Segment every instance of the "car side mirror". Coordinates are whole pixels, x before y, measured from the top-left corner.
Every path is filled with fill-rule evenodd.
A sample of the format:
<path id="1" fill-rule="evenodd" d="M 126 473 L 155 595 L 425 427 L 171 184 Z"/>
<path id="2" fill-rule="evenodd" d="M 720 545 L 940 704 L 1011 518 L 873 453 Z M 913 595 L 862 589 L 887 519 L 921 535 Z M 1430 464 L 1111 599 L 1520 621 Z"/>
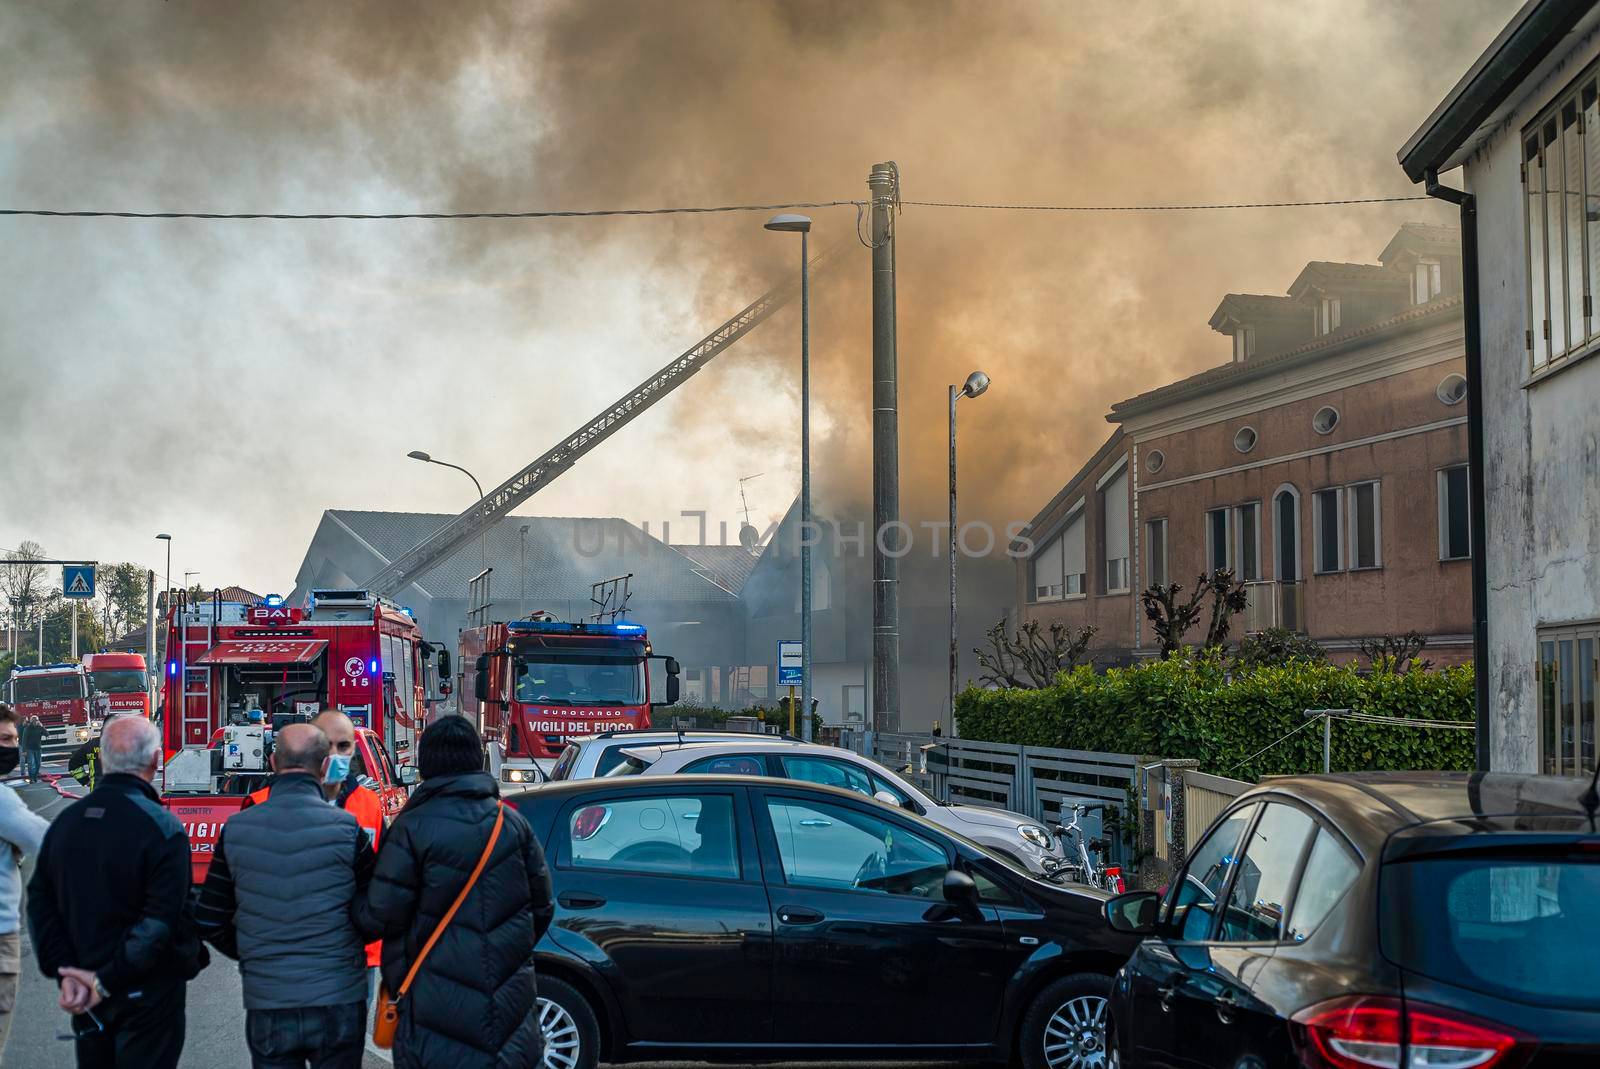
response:
<path id="1" fill-rule="evenodd" d="M 402 765 L 397 768 L 398 781 L 400 785 L 408 787 L 418 784 L 421 780 L 420 773 L 417 767 L 413 765 Z"/>
<path id="2" fill-rule="evenodd" d="M 438 652 L 437 657 L 437 671 L 441 678 L 449 677 L 451 673 L 451 659 L 449 651 L 441 648 Z"/>
<path id="3" fill-rule="evenodd" d="M 946 901 L 957 906 L 977 908 L 979 900 L 978 890 L 975 881 L 966 873 L 957 869 L 950 869 L 943 880 L 943 896 Z"/>
<path id="4" fill-rule="evenodd" d="M 1104 911 L 1108 925 L 1115 931 L 1131 934 L 1145 935 L 1154 934 L 1162 896 L 1152 891 L 1133 891 L 1116 896 L 1105 902 Z"/>
<path id="5" fill-rule="evenodd" d="M 897 808 L 901 808 L 901 801 L 896 796 L 885 790 L 878 790 L 873 795 L 874 799 L 882 803 Z"/>

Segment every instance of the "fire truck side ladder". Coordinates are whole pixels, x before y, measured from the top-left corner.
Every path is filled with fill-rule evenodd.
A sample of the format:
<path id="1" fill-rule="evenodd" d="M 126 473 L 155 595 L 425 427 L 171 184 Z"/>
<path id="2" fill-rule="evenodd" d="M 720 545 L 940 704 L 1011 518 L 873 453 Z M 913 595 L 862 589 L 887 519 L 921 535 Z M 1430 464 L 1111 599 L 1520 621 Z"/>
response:
<path id="1" fill-rule="evenodd" d="M 527 500 L 585 455 L 701 369 L 706 364 L 796 297 L 799 279 L 792 279 L 767 292 L 565 439 L 493 490 L 465 512 L 449 520 L 365 582 L 366 588 L 395 597 L 407 584 L 420 579 L 435 566 Z M 833 260 L 848 245 L 842 241 L 812 259 L 810 267 L 813 273 Z"/>
<path id="2" fill-rule="evenodd" d="M 192 685 L 189 666 L 193 660 L 205 654 L 215 643 L 215 609 L 212 621 L 205 623 L 200 637 L 192 637 L 196 628 L 190 621 L 188 599 L 181 595 L 177 610 L 182 630 L 179 652 L 178 674 L 180 701 L 181 745 L 185 748 L 197 743 L 203 747 L 209 740 L 211 725 L 211 670 L 208 666 L 196 671 L 197 685 Z M 191 699 L 200 700 L 203 713 L 196 715 L 192 712 Z"/>

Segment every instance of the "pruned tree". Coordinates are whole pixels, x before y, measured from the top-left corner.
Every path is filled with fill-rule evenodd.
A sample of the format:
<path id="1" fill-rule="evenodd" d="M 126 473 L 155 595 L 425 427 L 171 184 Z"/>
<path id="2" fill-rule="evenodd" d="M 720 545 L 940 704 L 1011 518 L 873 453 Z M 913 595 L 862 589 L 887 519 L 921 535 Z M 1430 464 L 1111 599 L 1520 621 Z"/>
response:
<path id="1" fill-rule="evenodd" d="M 1164 657 L 1168 657 L 1184 647 L 1184 638 L 1198 621 L 1209 598 L 1210 614 L 1204 648 L 1220 647 L 1228 639 L 1231 617 L 1245 610 L 1247 602 L 1244 583 L 1236 581 L 1231 568 L 1198 575 L 1193 590 L 1184 598 L 1182 584 L 1153 585 L 1141 594 L 1141 600 Z"/>
<path id="2" fill-rule="evenodd" d="M 1360 651 L 1368 660 L 1372 670 L 1377 673 L 1392 673 L 1414 670 L 1426 670 L 1432 666 L 1431 662 L 1419 658 L 1427 643 L 1426 637 L 1413 630 L 1402 636 L 1389 635 L 1361 640 L 1359 645 Z"/>
<path id="3" fill-rule="evenodd" d="M 1298 663 L 1318 664 L 1327 663 L 1327 654 L 1322 646 L 1309 637 L 1282 627 L 1273 627 L 1251 635 L 1241 641 L 1233 661 L 1236 666 L 1243 669 L 1280 666 Z"/>
<path id="4" fill-rule="evenodd" d="M 1061 622 L 1053 622 L 1045 630 L 1037 620 L 1027 620 L 1012 635 L 1004 618 L 984 632 L 988 648 L 974 648 L 980 667 L 980 680 L 986 684 L 1001 687 L 1036 689 L 1050 686 L 1058 673 L 1082 663 L 1089 644 L 1097 630 L 1093 625 L 1074 630 Z"/>

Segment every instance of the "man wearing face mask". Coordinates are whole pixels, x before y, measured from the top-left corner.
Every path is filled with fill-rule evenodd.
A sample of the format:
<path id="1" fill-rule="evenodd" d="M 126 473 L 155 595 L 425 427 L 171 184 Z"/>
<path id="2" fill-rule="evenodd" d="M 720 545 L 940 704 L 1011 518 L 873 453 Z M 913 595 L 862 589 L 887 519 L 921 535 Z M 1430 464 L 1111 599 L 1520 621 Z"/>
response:
<path id="1" fill-rule="evenodd" d="M 332 764 L 329 738 L 319 727 L 299 722 L 277 731 L 272 761 L 275 776 L 267 799 L 232 816 L 220 833 L 195 915 L 203 937 L 221 952 L 240 961 L 248 1045 L 256 1066 L 360 1067 L 364 1051 L 367 982 L 364 950 L 350 913 L 353 900 L 365 891 L 376 859 L 372 844 L 354 815 L 328 803 L 324 788 Z"/>
<path id="2" fill-rule="evenodd" d="M 0 786 L 0 1056 L 4 1051 L 20 977 L 20 920 L 21 880 L 19 866 L 23 856 L 36 857 L 49 823 L 30 810 L 9 786 Z M 0 703 L 0 776 L 9 776 L 17 767 L 19 756 L 19 715 L 4 703 Z"/>

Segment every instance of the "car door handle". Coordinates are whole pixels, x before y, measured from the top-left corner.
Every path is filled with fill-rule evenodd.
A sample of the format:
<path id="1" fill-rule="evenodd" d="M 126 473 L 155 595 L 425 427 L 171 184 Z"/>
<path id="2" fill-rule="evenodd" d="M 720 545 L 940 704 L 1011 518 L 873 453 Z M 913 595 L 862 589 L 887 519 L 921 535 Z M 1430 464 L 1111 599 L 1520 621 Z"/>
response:
<path id="1" fill-rule="evenodd" d="M 1234 1013 L 1238 1006 L 1237 998 L 1231 989 L 1225 989 L 1214 998 L 1217 1016 L 1220 1022 L 1225 1025 L 1233 1023 Z"/>
<path id="2" fill-rule="evenodd" d="M 592 909 L 600 907 L 606 904 L 606 898 L 583 892 L 573 892 L 569 891 L 561 894 L 558 898 L 559 904 L 570 909 Z"/>
<path id="3" fill-rule="evenodd" d="M 832 826 L 832 822 L 828 820 L 819 818 L 809 818 L 803 819 L 798 822 L 801 827 L 820 828 Z"/>
<path id="4" fill-rule="evenodd" d="M 1167 983 L 1157 988 L 1157 993 L 1159 997 L 1161 1008 L 1164 1012 L 1171 1012 L 1171 1002 L 1180 986 L 1185 982 L 1186 976 L 1180 974 Z"/>
<path id="5" fill-rule="evenodd" d="M 781 923 L 792 925 L 809 925 L 818 923 L 824 920 L 824 915 L 817 911 L 804 907 L 784 906 L 778 908 L 778 918 Z"/>

